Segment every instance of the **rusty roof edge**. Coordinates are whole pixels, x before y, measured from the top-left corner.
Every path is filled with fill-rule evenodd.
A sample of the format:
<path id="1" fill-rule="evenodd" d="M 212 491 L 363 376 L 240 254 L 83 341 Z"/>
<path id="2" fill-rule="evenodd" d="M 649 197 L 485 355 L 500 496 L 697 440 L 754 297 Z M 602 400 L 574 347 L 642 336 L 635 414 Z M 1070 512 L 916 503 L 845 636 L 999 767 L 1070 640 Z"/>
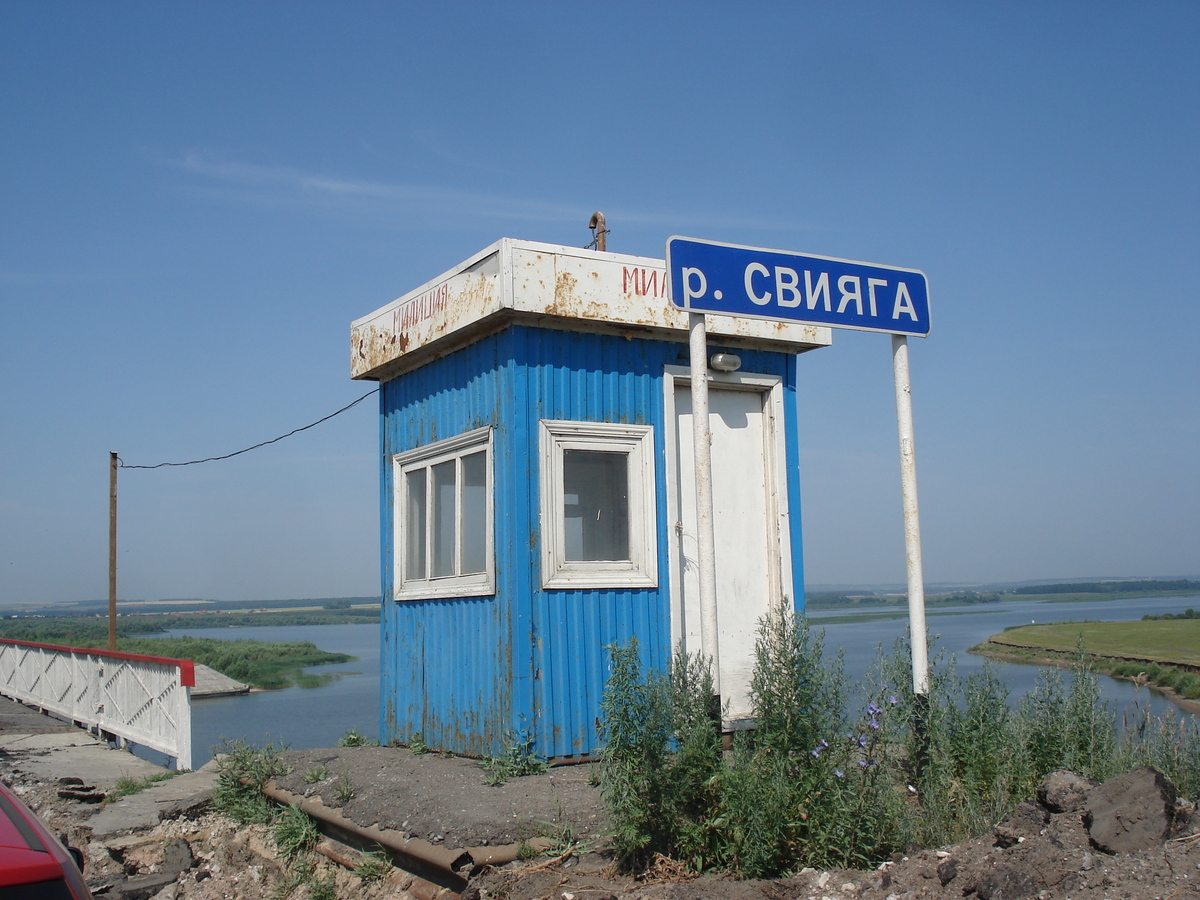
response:
<path id="1" fill-rule="evenodd" d="M 501 308 L 492 314 L 426 345 L 376 366 L 359 374 L 352 374 L 352 380 L 383 382 L 390 380 L 445 356 L 507 327 L 518 316 L 511 308 Z M 353 335 L 351 341 L 353 353 Z"/>

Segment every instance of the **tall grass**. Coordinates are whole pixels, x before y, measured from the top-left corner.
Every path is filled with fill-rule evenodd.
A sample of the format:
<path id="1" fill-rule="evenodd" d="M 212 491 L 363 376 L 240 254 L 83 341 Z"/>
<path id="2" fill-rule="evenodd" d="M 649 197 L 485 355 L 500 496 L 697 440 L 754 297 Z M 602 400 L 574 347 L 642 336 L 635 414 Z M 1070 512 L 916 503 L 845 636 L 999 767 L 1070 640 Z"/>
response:
<path id="1" fill-rule="evenodd" d="M 1187 797 L 1200 790 L 1200 736 L 1195 723 L 1145 714 L 1118 733 L 1112 709 L 1102 699 L 1081 646 L 1075 668 L 1042 672 L 1033 690 L 1012 707 L 1007 689 L 990 665 L 964 679 L 956 674 L 952 659 L 935 658 L 927 697 L 912 694 L 909 643 L 900 640 L 890 656 L 879 655 L 864 685 L 849 691 L 840 655 L 830 661 L 823 652 L 822 635 L 782 605 L 759 622 L 751 689 L 756 728 L 735 734 L 731 750 L 723 753 L 711 673 L 704 658 L 677 650 L 666 673 L 644 668 L 636 641 L 609 647 L 612 669 L 602 703 L 600 785 L 615 828 L 614 845 L 620 863 L 631 870 L 647 865 L 658 853 L 679 860 L 696 870 L 721 869 L 742 877 L 774 877 L 806 866 L 861 867 L 873 865 L 911 844 L 939 846 L 985 832 L 1020 801 L 1032 799 L 1040 781 L 1051 771 L 1064 767 L 1099 780 L 1140 765 L 1158 766 Z M 860 709 L 849 708 L 849 697 L 865 697 Z"/>

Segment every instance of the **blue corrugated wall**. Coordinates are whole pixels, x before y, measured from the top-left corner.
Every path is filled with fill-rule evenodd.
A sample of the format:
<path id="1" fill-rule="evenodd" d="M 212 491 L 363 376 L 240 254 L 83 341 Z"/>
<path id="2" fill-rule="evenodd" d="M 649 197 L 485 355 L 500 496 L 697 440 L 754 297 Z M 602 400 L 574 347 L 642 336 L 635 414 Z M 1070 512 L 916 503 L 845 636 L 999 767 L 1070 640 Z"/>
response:
<path id="1" fill-rule="evenodd" d="M 537 754 L 549 758 L 591 753 L 597 746 L 596 725 L 607 668 L 606 645 L 638 636 L 647 664 L 663 669 L 670 654 L 663 375 L 665 365 L 688 365 L 686 344 L 513 326 L 381 386 L 381 556 L 383 581 L 381 737 L 402 742 L 418 731 L 430 746 L 479 755 L 498 755 L 516 735 L 533 737 Z M 655 438 L 658 542 L 658 587 L 649 589 L 541 590 L 538 477 L 538 423 L 541 418 L 652 424 Z M 392 454 L 487 425 L 494 426 L 496 593 L 493 597 L 392 602 Z M 795 433 L 795 367 L 789 354 L 740 351 L 744 371 L 783 376 L 787 402 L 789 496 L 795 536 L 799 531 L 799 488 Z M 795 596 L 803 596 L 798 539 L 794 538 Z"/>

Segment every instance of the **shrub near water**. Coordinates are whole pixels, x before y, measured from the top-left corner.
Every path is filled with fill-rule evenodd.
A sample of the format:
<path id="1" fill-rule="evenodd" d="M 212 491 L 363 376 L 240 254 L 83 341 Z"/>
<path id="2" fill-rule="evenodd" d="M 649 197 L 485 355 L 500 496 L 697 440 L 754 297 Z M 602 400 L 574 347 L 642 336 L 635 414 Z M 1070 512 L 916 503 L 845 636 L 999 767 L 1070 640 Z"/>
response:
<path id="1" fill-rule="evenodd" d="M 928 695 L 919 702 L 912 692 L 910 646 L 902 640 L 889 658 L 880 658 L 859 695 L 868 697 L 865 708 L 853 719 L 845 713 L 847 692 L 840 657 L 831 662 L 823 657 L 821 641 L 792 610 L 780 607 L 760 622 L 751 692 L 757 728 L 735 735 L 732 753 L 721 754 L 720 716 L 714 705 L 712 676 L 701 658 L 677 651 L 667 674 L 643 670 L 636 641 L 610 648 L 612 671 L 602 703 L 601 737 L 607 742 L 599 768 L 599 784 L 615 827 L 614 848 L 622 865 L 636 870 L 661 853 L 697 869 L 724 869 L 742 877 L 769 877 L 806 867 L 867 867 L 914 842 L 927 846 L 945 845 L 984 833 L 1019 802 L 1030 799 L 1047 773 L 1063 767 L 1100 780 L 1142 765 L 1158 766 L 1186 797 L 1200 791 L 1200 732 L 1195 722 L 1143 714 L 1118 736 L 1112 709 L 1102 701 L 1082 648 L 1066 680 L 1060 670 L 1044 670 L 1032 691 L 1012 709 L 1007 690 L 990 665 L 963 680 L 941 659 L 931 666 Z"/>
<path id="2" fill-rule="evenodd" d="M 779 606 L 760 623 L 751 693 L 758 727 L 737 735 L 734 752 L 723 780 L 722 809 L 730 827 L 726 865 L 745 877 L 766 877 L 799 865 L 850 866 L 865 864 L 904 846 L 903 799 L 894 792 L 890 758 L 894 740 L 891 721 L 898 699 L 881 684 L 851 728 L 846 713 L 846 686 L 840 654 L 831 664 L 823 655 L 822 635 L 813 635 L 806 620 Z"/>
<path id="3" fill-rule="evenodd" d="M 738 733 L 729 760 L 720 751 L 720 714 L 714 707 L 712 674 L 699 657 L 676 651 L 668 676 L 641 668 L 636 641 L 611 648 L 612 672 L 602 706 L 605 749 L 600 768 L 600 786 L 615 825 L 614 846 L 623 865 L 637 868 L 659 853 L 682 860 L 695 869 L 727 868 L 744 877 L 764 877 L 804 865 L 853 865 L 870 861 L 904 845 L 903 797 L 895 792 L 887 753 L 894 740 L 889 719 L 899 700 L 891 695 L 874 696 L 854 728 L 847 727 L 841 663 L 829 665 L 805 621 L 780 608 L 760 624 L 752 692 L 759 724 L 756 731 Z"/>

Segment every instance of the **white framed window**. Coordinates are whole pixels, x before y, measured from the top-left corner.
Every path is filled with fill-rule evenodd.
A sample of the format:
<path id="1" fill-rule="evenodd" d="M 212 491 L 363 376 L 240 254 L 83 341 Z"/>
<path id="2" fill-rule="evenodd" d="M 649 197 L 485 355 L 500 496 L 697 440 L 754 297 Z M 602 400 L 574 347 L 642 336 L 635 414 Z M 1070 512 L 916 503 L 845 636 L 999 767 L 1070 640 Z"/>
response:
<path id="1" fill-rule="evenodd" d="M 540 471 L 542 567 L 542 585 L 547 588 L 653 587 L 657 585 L 657 556 L 653 429 L 648 426 L 572 421 L 541 420 L 540 427 Z"/>
<path id="2" fill-rule="evenodd" d="M 396 600 L 487 595 L 494 592 L 494 532 L 492 458 L 492 428 L 485 427 L 393 456 L 395 546 L 394 553 L 394 596 Z"/>

